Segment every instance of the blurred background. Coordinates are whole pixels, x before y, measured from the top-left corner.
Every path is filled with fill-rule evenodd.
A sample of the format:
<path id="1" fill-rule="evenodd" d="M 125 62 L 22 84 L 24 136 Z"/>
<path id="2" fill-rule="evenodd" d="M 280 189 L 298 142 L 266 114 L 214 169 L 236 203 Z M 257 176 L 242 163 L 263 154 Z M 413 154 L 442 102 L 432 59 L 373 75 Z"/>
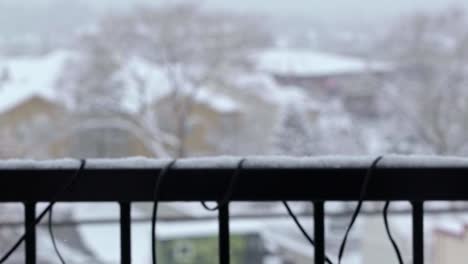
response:
<path id="1" fill-rule="evenodd" d="M 40 0 L 30 1 L 0 0 L 0 158 L 52 159 L 65 157 L 80 158 L 115 158 L 133 156 L 164 158 L 230 155 L 290 155 L 294 156 L 399 154 L 466 155 L 468 151 L 468 1 L 418 0 L 411 1 L 397 0 L 272 1 L 262 0 L 238 1 L 231 0 L 179 1 Z M 285 213 L 280 203 L 234 203 L 232 211 L 232 263 L 312 263 L 313 251 Z M 119 263 L 118 244 L 118 205 L 61 204 L 56 208 L 59 246 L 70 263 Z M 163 263 L 217 263 L 217 215 L 205 212 L 199 204 L 168 203 L 162 205 L 159 244 L 160 258 Z M 426 205 L 432 212 L 426 219 L 426 244 L 429 263 L 462 263 L 468 256 L 464 247 L 467 243 L 468 206 L 462 202 Z M 366 212 L 353 232 L 345 263 L 396 263 L 384 232 L 381 212 L 382 204 L 370 203 L 365 206 Z M 328 203 L 327 208 L 327 253 L 334 259 L 354 205 L 347 203 Z M 134 263 L 150 263 L 150 204 L 135 205 Z M 14 204 L 0 207 L 0 251 L 5 251 L 21 232 L 22 206 Z M 411 261 L 411 227 L 409 206 L 403 203 L 393 206 L 394 233 L 404 251 L 406 260 Z M 45 229 L 38 244 L 41 263 L 58 263 Z M 312 205 L 307 203 L 294 203 L 293 208 L 311 229 Z M 11 263 L 23 263 L 21 251 Z"/>

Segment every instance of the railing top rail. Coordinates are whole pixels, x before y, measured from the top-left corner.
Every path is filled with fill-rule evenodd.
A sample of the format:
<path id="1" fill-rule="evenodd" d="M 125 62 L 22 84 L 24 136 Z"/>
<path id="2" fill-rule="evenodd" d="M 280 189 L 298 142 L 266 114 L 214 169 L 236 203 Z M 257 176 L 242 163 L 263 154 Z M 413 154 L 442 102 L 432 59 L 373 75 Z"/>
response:
<path id="1" fill-rule="evenodd" d="M 302 169 L 306 168 L 311 169 L 361 168 L 368 168 L 374 160 L 375 156 L 325 156 L 303 157 L 275 156 L 254 156 L 246 157 L 223 156 L 219 157 L 189 158 L 178 159 L 172 168 L 187 169 L 236 169 L 238 162 L 244 158 L 243 168 L 268 169 Z M 410 155 L 386 155 L 378 164 L 378 168 L 416 168 L 420 169 L 429 168 L 468 168 L 468 158 L 462 157 L 434 156 Z M 155 159 L 139 157 L 129 157 L 131 158 L 111 159 L 88 159 L 86 163 L 86 168 L 91 169 L 156 169 L 164 166 L 172 160 L 170 159 Z M 0 170 L 19 169 L 35 169 L 39 170 L 62 169 L 74 169 L 79 167 L 81 161 L 74 159 L 45 160 L 41 161 L 14 159 L 16 160 L 0 160 Z"/>
<path id="2" fill-rule="evenodd" d="M 271 157 L 250 157 L 245 161 L 232 195 L 232 201 L 320 200 L 357 200 L 364 177 L 374 157 L 330 157 L 307 158 Z M 394 155 L 385 157 L 375 170 L 365 200 L 468 200 L 468 159 L 453 157 L 401 156 Z M 88 160 L 86 167 L 70 191 L 58 198 L 59 201 L 152 201 L 155 182 L 161 168 L 171 160 L 137 158 L 127 159 L 96 159 Z M 174 167 L 169 171 L 161 187 L 161 201 L 185 201 L 218 200 L 222 198 L 240 158 L 234 157 L 186 159 L 178 160 Z M 20 160 L 0 161 L 0 175 L 2 190 L 0 194 L 0 202 L 19 201 L 49 201 L 54 193 L 64 185 L 76 171 L 80 162 L 72 159 L 53 161 L 32 161 Z"/>
<path id="3" fill-rule="evenodd" d="M 363 167 L 271 167 L 249 167 L 247 162 L 238 179 L 231 200 L 238 201 L 316 200 L 357 200 L 367 168 Z M 468 167 L 456 166 L 422 167 L 395 166 L 391 167 L 379 167 L 374 171 L 365 200 L 468 200 L 468 193 L 465 188 L 468 184 Z M 155 181 L 161 168 L 91 167 L 83 170 L 72 189 L 57 199 L 61 201 L 152 201 Z M 161 187 L 161 201 L 185 201 L 218 200 L 222 198 L 233 174 L 234 168 L 212 167 L 189 167 L 177 166 L 169 171 Z M 0 194 L 0 202 L 15 201 L 49 201 L 54 193 L 69 181 L 76 169 L 68 168 L 24 168 L 18 169 L 0 167 L 0 175 L 2 190 Z"/>

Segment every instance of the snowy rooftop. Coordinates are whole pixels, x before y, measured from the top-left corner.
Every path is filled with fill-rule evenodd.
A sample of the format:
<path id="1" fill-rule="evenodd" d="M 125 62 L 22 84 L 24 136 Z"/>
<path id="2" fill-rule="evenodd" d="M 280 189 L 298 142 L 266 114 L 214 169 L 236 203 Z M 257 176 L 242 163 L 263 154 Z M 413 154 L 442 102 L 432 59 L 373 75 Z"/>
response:
<path id="1" fill-rule="evenodd" d="M 34 97 L 39 97 L 50 101 L 57 102 L 71 98 L 63 98 L 64 94 L 59 95 L 56 85 L 62 74 L 65 69 L 66 62 L 72 59 L 77 58 L 77 54 L 70 51 L 57 51 L 43 56 L 8 59 L 0 62 L 0 75 L 4 70 L 8 75 L 8 79 L 0 83 L 0 113 L 5 112 L 26 101 Z M 122 109 L 131 112 L 136 112 L 143 104 L 147 104 L 152 102 L 167 95 L 171 92 L 171 85 L 164 68 L 146 61 L 140 58 L 132 58 L 115 74 L 115 78 L 121 81 L 124 85 L 124 95 L 121 104 Z M 237 102 L 226 96 L 215 92 L 207 88 L 199 89 L 199 91 L 194 98 L 198 103 L 206 105 L 220 112 L 232 112 L 240 110 Z M 179 92 L 191 93 L 191 88 L 187 85 L 183 85 L 184 89 Z M 137 78 L 144 78 L 145 86 L 143 87 L 137 82 Z"/>
<path id="2" fill-rule="evenodd" d="M 125 85 L 125 99 L 122 103 L 125 110 L 132 112 L 138 111 L 142 103 L 148 103 L 167 96 L 172 92 L 171 82 L 168 77 L 167 70 L 163 67 L 149 62 L 144 59 L 138 57 L 134 57 L 117 72 L 117 78 L 123 81 Z M 239 107 L 237 103 L 229 97 L 213 91 L 206 87 L 199 89 L 194 93 L 194 89 L 190 84 L 180 86 L 179 92 L 185 94 L 195 94 L 194 99 L 198 103 L 206 105 L 221 112 L 231 112 L 238 111 Z M 145 87 L 141 87 L 135 78 L 139 78 L 144 79 Z M 177 80 L 182 83 L 185 80 Z"/>
<path id="3" fill-rule="evenodd" d="M 9 76 L 5 82 L 0 82 L 0 112 L 8 111 L 17 105 L 33 97 L 39 97 L 48 100 L 54 100 L 57 96 L 54 87 L 58 76 L 61 71 L 66 59 L 70 56 L 70 53 L 63 51 L 57 51 L 43 57 L 29 58 L 21 58 L 8 60 L 0 62 L 0 72 L 5 70 Z"/>
<path id="4" fill-rule="evenodd" d="M 367 168 L 375 160 L 376 156 L 327 156 L 305 157 L 273 156 L 247 156 L 243 166 L 245 168 Z M 468 158 L 460 157 L 427 156 L 413 155 L 387 155 L 378 163 L 378 167 L 387 168 L 464 168 L 468 168 Z M 172 161 L 168 159 L 155 159 L 140 157 L 129 157 L 131 158 L 111 159 L 91 159 L 87 160 L 86 168 L 103 169 L 136 168 L 134 169 L 156 168 L 160 168 Z M 70 159 L 63 159 L 59 160 L 46 160 L 42 161 L 30 160 L 6 160 L 0 161 L 0 169 L 65 169 L 76 168 L 80 165 L 80 160 Z M 234 169 L 243 157 L 225 156 L 217 157 L 191 158 L 178 159 L 173 168 L 193 169 L 216 168 Z"/>
<path id="5" fill-rule="evenodd" d="M 327 53 L 311 50 L 295 50 L 278 48 L 266 51 L 260 54 L 258 60 L 258 66 L 260 70 L 274 74 L 282 75 L 305 76 L 324 76 L 348 74 L 356 74 L 374 72 L 382 72 L 391 70 L 390 65 L 384 63 L 368 61 L 357 58 Z"/>
<path id="6" fill-rule="evenodd" d="M 310 101 L 304 91 L 297 87 L 286 87 L 278 85 L 270 75 L 270 71 L 279 72 L 292 70 L 306 74 L 321 74 L 328 72 L 360 71 L 368 66 L 365 62 L 356 59 L 306 51 L 286 51 L 282 53 L 272 50 L 263 53 L 259 71 L 246 74 L 233 74 L 232 81 L 238 92 L 246 92 L 273 104 L 283 106 L 292 102 L 296 104 L 300 103 L 310 108 L 320 108 L 319 104 Z M 0 113 L 5 112 L 35 96 L 53 102 L 73 102 L 64 92 L 60 93 L 56 86 L 64 71 L 71 70 L 66 68 L 67 61 L 79 58 L 78 54 L 68 50 L 62 50 L 36 57 L 12 58 L 0 61 L 0 73 L 7 71 L 8 79 L 0 81 Z M 166 68 L 139 57 L 132 57 L 115 72 L 114 78 L 124 85 L 123 95 L 121 103 L 122 109 L 130 113 L 138 112 L 141 106 L 165 98 L 172 92 L 171 83 Z M 222 113 L 238 112 L 242 110 L 242 102 L 237 99 L 230 93 L 217 90 L 212 87 L 203 87 L 197 90 L 194 98 L 198 104 L 205 105 Z M 178 80 L 182 84 L 179 90 L 181 94 L 192 94 L 194 88 L 188 83 Z M 66 105 L 72 107 L 71 103 Z"/>

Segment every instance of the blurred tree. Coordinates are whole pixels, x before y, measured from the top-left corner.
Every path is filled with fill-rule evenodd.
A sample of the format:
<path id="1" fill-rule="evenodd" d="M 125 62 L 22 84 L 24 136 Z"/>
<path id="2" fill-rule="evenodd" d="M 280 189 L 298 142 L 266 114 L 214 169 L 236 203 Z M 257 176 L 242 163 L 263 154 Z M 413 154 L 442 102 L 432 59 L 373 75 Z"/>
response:
<path id="1" fill-rule="evenodd" d="M 133 58 L 139 57 L 163 68 L 171 89 L 169 98 L 173 116 L 167 118 L 171 126 L 170 130 L 163 132 L 160 128 L 154 109 L 148 101 L 145 89 L 157 89 L 157 87 L 149 87 L 144 74 L 135 72 L 132 76 L 133 82 L 137 84 L 138 94 L 146 104 L 130 119 L 145 134 L 150 134 L 158 155 L 182 157 L 186 155 L 186 140 L 191 122 L 190 117 L 195 100 L 200 89 L 216 89 L 228 83 L 232 75 L 251 70 L 252 66 L 250 61 L 255 50 L 266 45 L 269 41 L 269 35 L 262 29 L 258 20 L 246 16 L 219 12 L 208 12 L 192 4 L 176 4 L 157 8 L 147 7 L 138 9 L 129 14 L 108 16 L 97 27 L 80 38 L 79 46 L 86 55 L 81 63 L 82 67 L 68 67 L 74 71 L 64 78 L 64 82 L 71 83 L 72 90 L 76 91 L 74 103 L 80 106 L 86 105 L 78 102 L 82 93 L 88 102 L 94 101 L 99 109 L 116 107 L 126 93 L 119 93 L 124 87 L 111 76 Z M 106 109 L 108 114 L 116 109 Z"/>
<path id="2" fill-rule="evenodd" d="M 286 108 L 275 139 L 276 152 L 281 155 L 302 156 L 310 155 L 318 152 L 317 146 L 313 146 L 317 138 L 310 125 L 310 120 L 308 120 L 305 113 L 301 111 L 297 105 L 289 104 Z"/>
<path id="3" fill-rule="evenodd" d="M 0 86 L 1 88 L 1 84 L 10 80 L 11 77 L 8 68 L 7 69 L 6 67 L 2 69 L 0 73 Z"/>
<path id="4" fill-rule="evenodd" d="M 387 85 L 381 101 L 384 113 L 388 115 L 393 122 L 384 124 L 395 152 L 421 152 L 437 154 L 468 154 L 468 101 L 467 77 L 468 45 L 467 17 L 462 8 L 452 8 L 438 14 L 430 14 L 418 13 L 404 18 L 388 36 L 382 49 L 394 62 L 397 67 L 394 78 Z"/>
<path id="5" fill-rule="evenodd" d="M 174 116 L 174 131 L 179 143 L 175 156 L 181 157 L 186 155 L 185 141 L 189 130 L 190 116 L 196 98 L 201 89 L 223 85 L 239 72 L 251 70 L 252 65 L 251 58 L 255 50 L 269 43 L 269 36 L 261 27 L 262 23 L 252 17 L 220 12 L 212 13 L 202 10 L 199 6 L 191 4 L 181 4 L 158 9 L 139 9 L 136 18 L 142 44 L 146 42 L 149 46 L 145 49 L 145 56 L 165 68 L 172 89 L 171 98 Z"/>

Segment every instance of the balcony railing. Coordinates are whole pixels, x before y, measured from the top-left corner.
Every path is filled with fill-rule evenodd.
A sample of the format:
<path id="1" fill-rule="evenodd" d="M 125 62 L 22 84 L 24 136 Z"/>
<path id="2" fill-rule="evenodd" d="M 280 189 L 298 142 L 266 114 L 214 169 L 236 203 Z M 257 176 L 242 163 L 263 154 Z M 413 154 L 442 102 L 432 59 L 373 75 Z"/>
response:
<path id="1" fill-rule="evenodd" d="M 154 187 L 164 162 L 146 160 L 143 165 L 133 162 L 117 160 L 115 161 L 91 161 L 67 191 L 54 198 L 54 194 L 65 185 L 76 172 L 79 166 L 78 162 L 67 162 L 62 166 L 53 165 L 49 166 L 45 163 L 12 162 L 0 162 L 1 187 L 0 202 L 22 202 L 25 206 L 25 224 L 26 231 L 25 264 L 36 264 L 36 228 L 34 224 L 36 216 L 36 203 L 41 202 L 49 202 L 53 199 L 58 202 L 118 202 L 120 206 L 120 230 L 121 264 L 131 264 L 131 203 L 136 202 L 152 202 L 154 198 Z M 310 201 L 314 208 L 313 222 L 315 243 L 315 263 L 325 264 L 324 203 L 328 201 L 355 201 L 359 198 L 365 176 L 372 158 L 333 159 L 297 159 L 253 158 L 246 161 L 232 190 L 229 201 Z M 414 158 L 398 157 L 385 159 L 374 171 L 369 183 L 365 197 L 365 201 L 410 201 L 412 205 L 413 263 L 418 264 L 424 263 L 423 228 L 424 201 L 451 201 L 468 199 L 468 160 L 444 158 Z M 194 160 L 180 160 L 167 173 L 160 187 L 159 201 L 220 201 L 225 198 L 227 186 L 231 183 L 233 174 L 236 170 L 236 163 L 231 159 L 209 159 L 198 162 Z M 229 264 L 229 205 L 221 207 L 219 211 L 219 260 L 221 264 Z"/>

